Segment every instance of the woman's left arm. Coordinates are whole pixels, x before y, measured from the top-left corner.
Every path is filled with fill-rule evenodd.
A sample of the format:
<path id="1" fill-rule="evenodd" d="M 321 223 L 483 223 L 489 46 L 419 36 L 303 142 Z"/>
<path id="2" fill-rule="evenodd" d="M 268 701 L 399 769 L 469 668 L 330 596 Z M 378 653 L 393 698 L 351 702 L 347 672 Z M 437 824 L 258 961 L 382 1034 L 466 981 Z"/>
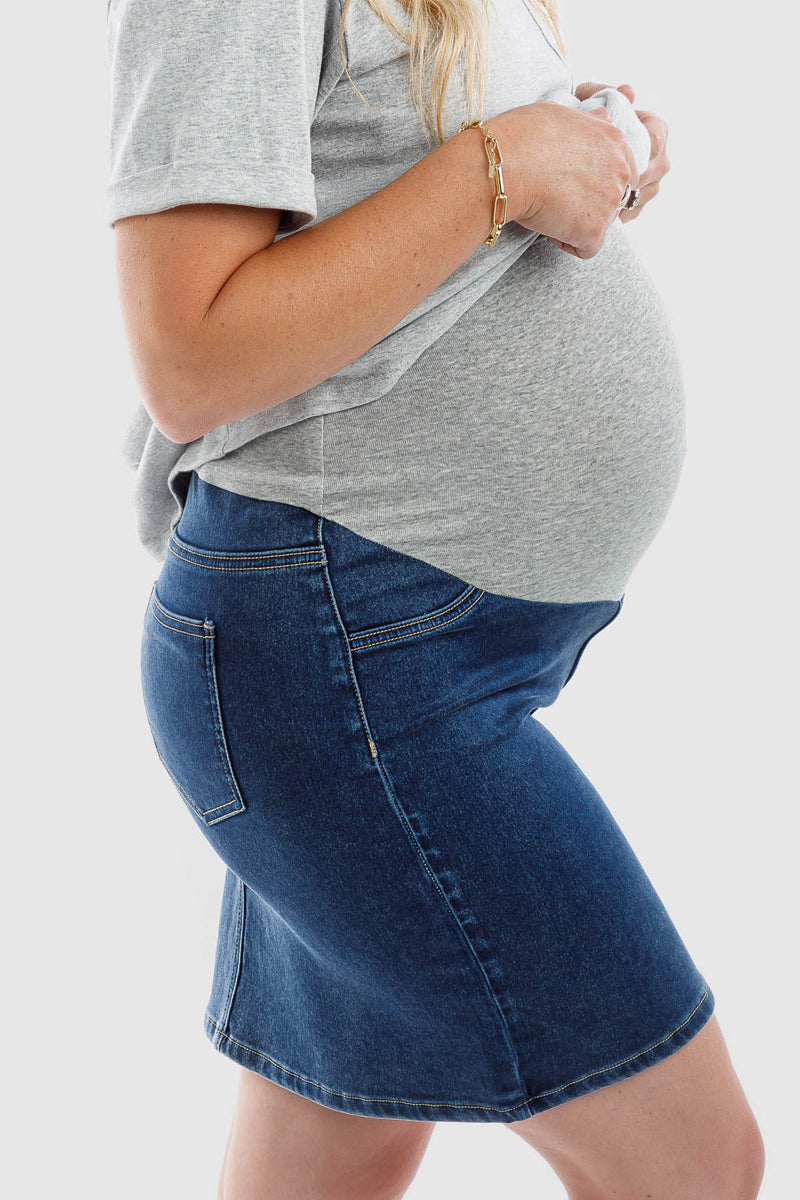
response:
<path id="1" fill-rule="evenodd" d="M 641 174 L 638 186 L 640 191 L 639 204 L 635 209 L 622 209 L 618 218 L 623 222 L 632 220 L 639 216 L 645 204 L 658 194 L 660 182 L 670 168 L 667 152 L 668 126 L 662 118 L 651 112 L 637 109 L 636 115 L 649 132 L 651 144 L 650 162 Z M 609 85 L 589 81 L 580 84 L 574 90 L 576 97 L 582 101 Z M 633 104 L 634 90 L 631 85 L 623 84 L 616 88 Z"/>

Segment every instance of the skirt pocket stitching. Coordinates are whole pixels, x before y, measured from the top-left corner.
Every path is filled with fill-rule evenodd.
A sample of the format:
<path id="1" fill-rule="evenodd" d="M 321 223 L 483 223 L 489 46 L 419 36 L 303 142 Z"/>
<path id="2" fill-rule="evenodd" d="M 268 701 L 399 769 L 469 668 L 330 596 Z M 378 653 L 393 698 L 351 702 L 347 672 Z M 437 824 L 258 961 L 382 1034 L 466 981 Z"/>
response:
<path id="1" fill-rule="evenodd" d="M 249 565 L 251 559 L 263 556 L 259 553 L 252 555 L 243 552 L 240 556 L 218 554 L 213 556 L 210 552 L 201 552 L 188 547 L 186 554 L 179 553 L 171 541 L 167 548 L 175 558 L 205 570 L 232 572 L 251 572 L 324 565 L 325 559 L 320 557 L 317 551 L 301 549 L 297 550 L 275 551 L 274 555 L 300 555 L 299 561 L 273 563 L 269 565 Z M 245 565 L 214 565 L 208 562 L 197 561 L 202 554 L 206 557 L 214 557 L 221 560 L 228 559 Z M 311 554 L 316 554 L 316 557 L 307 557 Z"/>
<path id="2" fill-rule="evenodd" d="M 314 554 L 318 556 L 321 550 L 315 543 L 309 546 L 300 546 L 257 551 L 211 551 L 196 547 L 185 541 L 173 531 L 170 541 L 180 548 L 188 553 L 203 557 L 213 558 L 223 560 L 234 560 L 256 558 Z"/>
<path id="3" fill-rule="evenodd" d="M 149 714 L 148 720 L 154 745 L 159 758 L 179 793 L 194 813 L 208 826 L 245 811 L 247 807 L 233 768 L 223 722 L 216 668 L 216 625 L 210 618 L 188 617 L 172 612 L 161 603 L 156 594 L 157 579 L 151 590 L 150 611 L 154 620 L 170 632 L 201 639 L 204 643 L 202 665 L 198 664 L 204 681 L 208 707 L 205 719 L 209 724 L 214 747 L 213 754 L 224 778 L 224 786 L 229 797 L 224 803 L 203 809 L 179 782 L 163 756 Z M 203 628 L 202 634 L 181 627 L 182 624 Z M 159 612 L 166 617 L 167 621 L 161 620 Z"/>
<path id="4" fill-rule="evenodd" d="M 152 739 L 155 750 L 160 761 L 173 783 L 182 798 L 197 815 L 202 818 L 204 814 L 195 803 L 178 781 L 170 768 L 166 762 L 159 748 L 152 725 L 150 725 Z"/>
<path id="5" fill-rule="evenodd" d="M 233 771 L 227 741 L 222 723 L 221 705 L 217 682 L 215 659 L 215 626 L 209 619 L 206 624 L 210 631 L 206 640 L 204 659 L 205 660 L 206 676 L 213 729 L 220 763 L 227 779 L 232 798 L 229 802 L 237 805 L 233 812 L 243 811 L 246 806 Z M 205 815 L 228 805 L 221 805 L 205 811 Z"/>
<path id="6" fill-rule="evenodd" d="M 388 632 L 394 629 L 399 629 L 411 625 L 417 625 L 421 627 L 396 636 L 379 638 L 352 645 L 352 650 L 356 652 L 397 641 L 411 639 L 442 628 L 460 619 L 476 606 L 485 594 L 485 590 L 481 590 L 475 598 L 446 620 L 435 619 L 438 614 L 433 614 L 429 617 L 418 618 L 384 627 L 380 632 Z M 374 638 L 376 631 L 362 631 L 362 633 L 350 635 L 354 638 Z M 471 587 L 461 598 L 448 608 L 452 609 L 455 605 L 461 605 L 475 589 Z"/>
<path id="7" fill-rule="evenodd" d="M 152 603 L 154 607 L 153 616 L 162 626 L 171 630 L 188 636 L 199 637 L 204 639 L 208 638 L 208 633 L 195 633 L 188 630 L 179 628 L 160 619 L 155 610 L 156 608 L 171 621 L 201 627 L 205 630 L 206 626 L 204 621 L 197 619 L 183 617 L 169 611 L 159 602 L 153 589 L 152 596 Z"/>
<path id="8" fill-rule="evenodd" d="M 474 585 L 470 585 L 454 600 L 444 607 L 416 617 L 401 621 L 393 622 L 380 626 L 370 628 L 350 634 L 352 639 L 368 638 L 384 632 L 389 632 L 425 622 L 432 622 L 440 617 L 445 615 L 461 605 L 476 589 Z"/>

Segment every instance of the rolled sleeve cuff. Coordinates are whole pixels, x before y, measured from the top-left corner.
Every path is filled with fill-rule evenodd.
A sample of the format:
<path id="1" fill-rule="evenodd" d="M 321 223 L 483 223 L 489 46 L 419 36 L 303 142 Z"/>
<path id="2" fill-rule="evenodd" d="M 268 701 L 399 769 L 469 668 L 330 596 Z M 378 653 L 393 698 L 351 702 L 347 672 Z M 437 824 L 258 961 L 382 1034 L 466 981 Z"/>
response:
<path id="1" fill-rule="evenodd" d="M 316 219 L 317 211 L 314 174 L 309 171 L 299 176 L 296 170 L 290 174 L 263 162 L 243 166 L 238 162 L 194 162 L 162 165 L 127 175 L 109 184 L 105 194 L 105 222 L 109 226 L 122 217 L 160 211 L 185 204 L 212 203 L 238 204 L 283 210 L 281 232 L 291 232 Z"/>

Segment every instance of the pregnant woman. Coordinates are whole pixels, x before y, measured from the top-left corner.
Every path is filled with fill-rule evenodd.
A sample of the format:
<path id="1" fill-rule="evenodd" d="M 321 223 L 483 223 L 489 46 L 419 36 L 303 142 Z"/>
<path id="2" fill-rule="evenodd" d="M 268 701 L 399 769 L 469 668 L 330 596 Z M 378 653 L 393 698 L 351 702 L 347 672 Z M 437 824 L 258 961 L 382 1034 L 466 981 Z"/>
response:
<path id="1" fill-rule="evenodd" d="M 240 1088 L 218 1187 L 222 1200 L 395 1200 L 406 1193 L 437 1121 L 503 1122 L 550 1162 L 572 1200 L 746 1200 L 759 1194 L 763 1143 L 717 1024 L 712 991 L 603 798 L 535 713 L 556 701 L 591 639 L 619 616 L 629 576 L 665 518 L 684 462 L 684 401 L 679 358 L 663 305 L 627 234 L 667 171 L 664 121 L 634 109 L 630 86 L 574 85 L 552 0 L 206 0 L 110 0 L 112 101 L 107 223 L 114 227 L 122 309 L 142 398 L 126 435 L 140 539 L 161 566 L 142 613 L 142 696 L 156 751 L 187 811 L 226 867 L 205 1031 L 213 1046 L 240 1066 Z"/>

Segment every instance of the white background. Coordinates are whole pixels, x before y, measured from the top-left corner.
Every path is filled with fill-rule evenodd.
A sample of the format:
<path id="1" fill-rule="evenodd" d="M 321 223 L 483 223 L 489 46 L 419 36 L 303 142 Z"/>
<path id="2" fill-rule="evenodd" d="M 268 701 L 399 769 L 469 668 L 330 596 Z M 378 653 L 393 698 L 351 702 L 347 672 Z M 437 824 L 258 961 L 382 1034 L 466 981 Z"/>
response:
<path id="1" fill-rule="evenodd" d="M 2 1174 L 14 1199 L 76 1193 L 86 1200 L 213 1199 L 239 1069 L 211 1048 L 203 1031 L 223 870 L 185 810 L 155 756 L 141 703 L 138 655 L 141 618 L 157 566 L 136 540 L 131 503 L 132 477 L 118 446 L 138 397 L 117 304 L 112 231 L 104 225 L 108 104 L 104 3 L 14 5 L 7 19 L 3 249 L 6 346 L 4 353 L 5 735 L 3 1075 L 11 1106 Z M 630 579 L 623 616 L 591 647 L 555 709 L 539 713 L 595 783 L 638 853 L 717 998 L 717 1016 L 768 1147 L 764 1200 L 786 1200 L 796 1182 L 797 1078 L 797 509 L 797 123 L 794 10 L 715 3 L 570 0 L 563 16 L 575 79 L 635 86 L 636 103 L 669 121 L 671 170 L 657 199 L 628 228 L 664 296 L 682 348 L 687 389 L 689 449 L 679 490 L 665 524 Z M 440 1124 L 408 1198 L 558 1198 L 565 1194 L 552 1170 L 504 1126 Z"/>

